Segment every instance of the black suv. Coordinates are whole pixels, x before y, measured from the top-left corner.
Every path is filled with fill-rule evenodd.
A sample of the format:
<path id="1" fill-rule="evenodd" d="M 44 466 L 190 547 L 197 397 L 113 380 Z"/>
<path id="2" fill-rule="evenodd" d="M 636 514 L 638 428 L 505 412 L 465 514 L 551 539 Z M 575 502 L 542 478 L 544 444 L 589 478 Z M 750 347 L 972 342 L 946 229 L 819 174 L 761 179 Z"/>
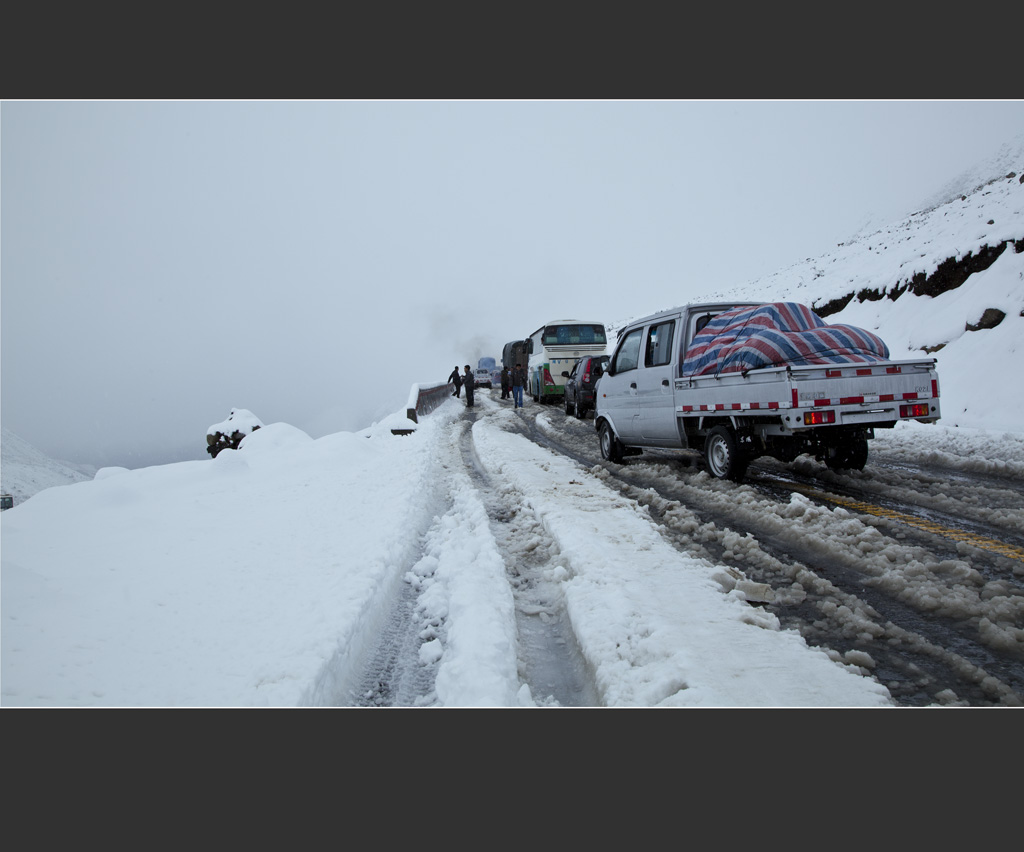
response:
<path id="1" fill-rule="evenodd" d="M 566 377 L 564 402 L 566 415 L 573 414 L 582 420 L 595 406 L 595 387 L 609 360 L 609 355 L 583 357 L 576 363 L 571 372 L 563 371 L 562 376 Z"/>

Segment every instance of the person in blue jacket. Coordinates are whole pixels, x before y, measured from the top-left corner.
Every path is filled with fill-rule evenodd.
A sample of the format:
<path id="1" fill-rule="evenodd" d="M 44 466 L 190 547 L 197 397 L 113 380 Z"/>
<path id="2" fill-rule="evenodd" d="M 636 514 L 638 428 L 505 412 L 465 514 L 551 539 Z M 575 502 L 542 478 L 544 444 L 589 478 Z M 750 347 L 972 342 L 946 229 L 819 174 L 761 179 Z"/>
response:
<path id="1" fill-rule="evenodd" d="M 523 408 L 523 399 L 524 387 L 526 380 L 526 370 L 518 362 L 512 372 L 512 390 L 515 406 L 515 408 Z"/>

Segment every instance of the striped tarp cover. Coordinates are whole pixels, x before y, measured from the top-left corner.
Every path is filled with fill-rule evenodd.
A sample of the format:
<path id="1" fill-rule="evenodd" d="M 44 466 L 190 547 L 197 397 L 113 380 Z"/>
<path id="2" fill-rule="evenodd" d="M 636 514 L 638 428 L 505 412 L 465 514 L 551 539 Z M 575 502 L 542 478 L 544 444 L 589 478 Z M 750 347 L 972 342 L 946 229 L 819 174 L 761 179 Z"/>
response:
<path id="1" fill-rule="evenodd" d="M 789 364 L 828 364 L 873 363 L 889 359 L 889 349 L 879 337 L 863 329 L 843 324 L 828 325 L 808 307 L 794 302 L 776 302 L 752 307 L 748 306 L 721 313 L 710 321 L 694 338 L 684 357 L 683 376 L 739 372 Z"/>

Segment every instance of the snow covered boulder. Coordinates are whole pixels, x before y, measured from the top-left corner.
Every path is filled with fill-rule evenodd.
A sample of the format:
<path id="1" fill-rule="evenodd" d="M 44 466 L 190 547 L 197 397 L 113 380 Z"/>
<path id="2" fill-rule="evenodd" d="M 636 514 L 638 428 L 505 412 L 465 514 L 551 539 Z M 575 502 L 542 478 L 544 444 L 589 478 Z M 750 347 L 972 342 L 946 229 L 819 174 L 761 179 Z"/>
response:
<path id="1" fill-rule="evenodd" d="M 225 421 L 211 425 L 207 431 L 207 451 L 214 459 L 222 449 L 237 449 L 240 442 L 249 434 L 265 426 L 252 412 L 245 409 L 233 408 Z"/>

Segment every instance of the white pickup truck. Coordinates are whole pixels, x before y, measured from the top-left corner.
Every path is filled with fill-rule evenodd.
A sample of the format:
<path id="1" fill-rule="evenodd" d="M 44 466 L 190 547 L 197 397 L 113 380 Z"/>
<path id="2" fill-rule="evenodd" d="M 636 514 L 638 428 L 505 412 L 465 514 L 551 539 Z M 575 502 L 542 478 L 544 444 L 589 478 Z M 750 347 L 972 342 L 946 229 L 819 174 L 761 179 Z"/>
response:
<path id="1" fill-rule="evenodd" d="M 892 428 L 899 420 L 936 421 L 940 417 L 938 380 L 934 359 L 890 361 L 887 345 L 869 331 L 846 325 L 829 325 L 803 304 L 783 303 L 694 303 L 635 320 L 621 329 L 610 361 L 596 388 L 595 425 L 603 458 L 615 462 L 642 452 L 643 447 L 688 448 L 702 451 L 711 475 L 740 482 L 751 460 L 768 455 L 786 463 L 807 452 L 834 470 L 864 468 L 875 429 Z"/>

